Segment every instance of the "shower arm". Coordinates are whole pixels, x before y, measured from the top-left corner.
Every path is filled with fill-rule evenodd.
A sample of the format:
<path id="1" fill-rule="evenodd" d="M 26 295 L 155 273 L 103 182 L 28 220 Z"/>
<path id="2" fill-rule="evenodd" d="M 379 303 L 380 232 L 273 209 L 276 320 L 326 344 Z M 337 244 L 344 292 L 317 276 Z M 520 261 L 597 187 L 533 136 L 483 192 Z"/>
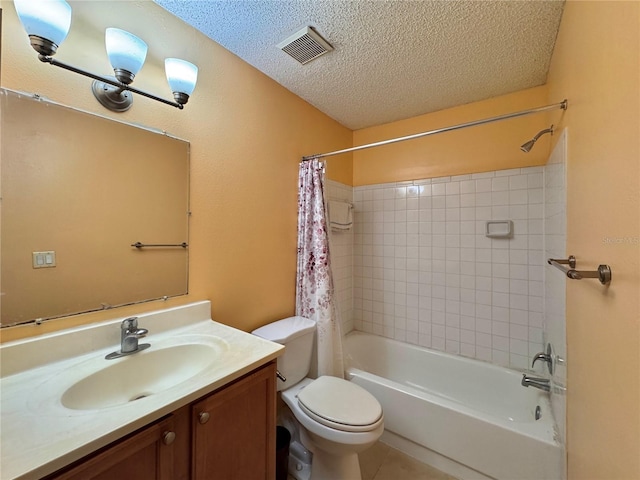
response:
<path id="1" fill-rule="evenodd" d="M 414 139 L 436 134 L 495 122 L 542 112 L 555 109 L 567 110 L 569 100 L 565 99 L 561 102 L 545 106 L 498 116 L 479 120 L 456 125 L 410 135 L 345 149 L 326 153 L 306 156 L 302 157 L 302 161 L 307 161 L 318 158 L 322 158 L 361 150 Z"/>
<path id="2" fill-rule="evenodd" d="M 549 133 L 553 134 L 554 130 L 553 129 L 553 124 L 550 128 L 546 129 L 545 129 L 541 131 L 533 137 L 532 141 L 535 142 L 543 135 Z"/>

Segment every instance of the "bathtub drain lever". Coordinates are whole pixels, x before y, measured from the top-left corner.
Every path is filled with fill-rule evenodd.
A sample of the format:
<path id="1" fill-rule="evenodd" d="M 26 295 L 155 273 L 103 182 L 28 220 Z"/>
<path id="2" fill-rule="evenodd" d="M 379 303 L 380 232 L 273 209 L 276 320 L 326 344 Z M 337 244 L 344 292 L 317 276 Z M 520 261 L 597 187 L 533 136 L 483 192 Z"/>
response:
<path id="1" fill-rule="evenodd" d="M 535 419 L 536 421 L 540 419 L 542 416 L 541 407 L 538 405 L 537 404 L 535 411 Z"/>

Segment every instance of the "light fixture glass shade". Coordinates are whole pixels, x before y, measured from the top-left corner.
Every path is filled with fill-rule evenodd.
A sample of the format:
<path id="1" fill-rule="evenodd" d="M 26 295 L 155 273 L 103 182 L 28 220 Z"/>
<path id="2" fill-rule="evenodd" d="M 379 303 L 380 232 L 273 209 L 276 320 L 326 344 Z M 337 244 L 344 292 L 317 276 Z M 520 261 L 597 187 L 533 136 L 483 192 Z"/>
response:
<path id="1" fill-rule="evenodd" d="M 142 67 L 146 58 L 147 50 L 147 44 L 139 38 L 132 34 L 123 30 L 116 28 L 107 28 L 105 38 L 106 50 L 111 64 L 114 70 L 124 70 L 131 73 L 132 75 L 136 75 Z"/>
<path id="2" fill-rule="evenodd" d="M 14 0 L 15 7 L 22 24 L 28 35 L 32 35 L 44 38 L 59 46 L 66 37 L 70 29 L 71 17 L 71 6 L 64 0 Z"/>
<path id="3" fill-rule="evenodd" d="M 190 62 L 175 58 L 165 58 L 165 73 L 172 92 L 179 93 L 187 95 L 191 95 L 195 87 L 197 81 L 198 67 Z"/>

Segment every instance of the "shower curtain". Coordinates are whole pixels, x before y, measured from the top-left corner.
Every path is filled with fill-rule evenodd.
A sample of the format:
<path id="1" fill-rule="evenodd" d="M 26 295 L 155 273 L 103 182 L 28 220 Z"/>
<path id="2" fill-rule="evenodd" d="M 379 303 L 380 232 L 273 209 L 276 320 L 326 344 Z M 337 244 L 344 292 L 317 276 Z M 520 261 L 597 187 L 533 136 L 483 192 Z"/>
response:
<path id="1" fill-rule="evenodd" d="M 317 326 L 317 358 L 318 376 L 329 375 L 344 378 L 340 322 L 334 300 L 334 285 L 331 267 L 326 205 L 324 197 L 324 164 L 316 158 L 300 162 L 299 175 L 298 212 L 298 226 L 296 314 L 314 320 Z"/>

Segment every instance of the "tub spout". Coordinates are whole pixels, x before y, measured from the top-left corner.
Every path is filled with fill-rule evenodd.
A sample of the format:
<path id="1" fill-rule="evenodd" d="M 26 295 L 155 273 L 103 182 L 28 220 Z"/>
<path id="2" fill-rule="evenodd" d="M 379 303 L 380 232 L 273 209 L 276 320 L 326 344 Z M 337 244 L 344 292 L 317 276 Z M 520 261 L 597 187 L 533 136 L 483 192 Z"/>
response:
<path id="1" fill-rule="evenodd" d="M 551 380 L 537 377 L 529 376 L 527 374 L 523 374 L 521 385 L 525 387 L 531 386 L 542 390 L 550 393 L 550 381 Z"/>

